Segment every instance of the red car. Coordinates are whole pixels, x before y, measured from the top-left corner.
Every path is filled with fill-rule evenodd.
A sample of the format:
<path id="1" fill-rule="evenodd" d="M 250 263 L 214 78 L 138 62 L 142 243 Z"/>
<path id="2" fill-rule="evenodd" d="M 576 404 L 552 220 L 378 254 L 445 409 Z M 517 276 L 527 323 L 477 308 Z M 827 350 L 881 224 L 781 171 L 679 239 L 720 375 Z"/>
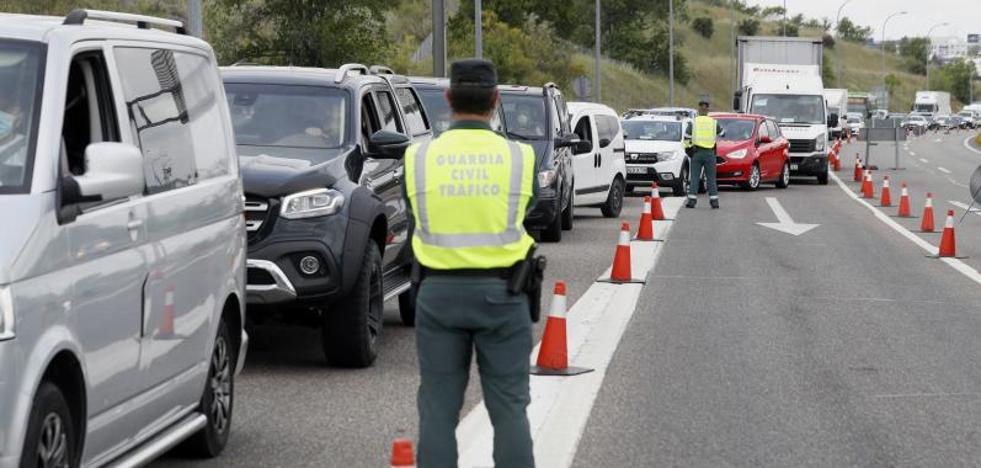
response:
<path id="1" fill-rule="evenodd" d="M 710 115 L 716 119 L 725 131 L 724 136 L 720 137 L 717 146 L 717 179 L 720 184 L 737 184 L 748 190 L 756 190 L 761 183 L 774 182 L 778 188 L 786 188 L 790 183 L 789 142 L 783 136 L 775 121 L 766 116 L 749 114 L 714 113 Z"/>

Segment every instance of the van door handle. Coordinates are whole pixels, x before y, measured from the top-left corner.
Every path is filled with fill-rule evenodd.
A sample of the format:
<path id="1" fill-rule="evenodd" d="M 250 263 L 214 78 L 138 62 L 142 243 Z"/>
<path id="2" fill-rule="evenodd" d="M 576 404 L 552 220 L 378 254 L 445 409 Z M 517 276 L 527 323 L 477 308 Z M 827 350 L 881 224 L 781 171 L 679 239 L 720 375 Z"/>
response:
<path id="1" fill-rule="evenodd" d="M 141 219 L 132 219 L 126 225 L 128 230 L 135 230 L 141 227 L 144 223 L 145 222 Z"/>

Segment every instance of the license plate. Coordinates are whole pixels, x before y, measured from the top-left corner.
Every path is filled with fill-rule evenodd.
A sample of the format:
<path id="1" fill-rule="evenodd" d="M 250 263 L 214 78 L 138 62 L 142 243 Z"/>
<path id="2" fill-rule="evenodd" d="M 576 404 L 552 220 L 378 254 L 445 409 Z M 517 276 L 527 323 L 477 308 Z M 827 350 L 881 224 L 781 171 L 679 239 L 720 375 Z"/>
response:
<path id="1" fill-rule="evenodd" d="M 627 167 L 627 173 L 630 174 L 646 174 L 647 172 L 647 168 L 645 167 Z"/>
<path id="2" fill-rule="evenodd" d="M 792 164 L 791 163 L 790 168 L 792 171 L 798 170 L 799 166 L 798 164 Z"/>

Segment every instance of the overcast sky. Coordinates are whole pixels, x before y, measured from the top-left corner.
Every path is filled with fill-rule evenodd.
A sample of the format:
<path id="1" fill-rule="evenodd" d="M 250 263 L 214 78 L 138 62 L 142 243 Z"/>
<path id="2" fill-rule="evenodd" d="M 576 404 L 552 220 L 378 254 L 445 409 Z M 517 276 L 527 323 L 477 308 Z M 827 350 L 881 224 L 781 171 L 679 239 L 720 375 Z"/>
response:
<path id="1" fill-rule="evenodd" d="M 875 40 L 881 39 L 881 29 L 883 22 L 890 14 L 906 10 L 908 14 L 892 18 L 887 25 L 886 38 L 893 39 L 905 36 L 925 36 L 930 28 L 938 23 L 949 22 L 950 26 L 936 28 L 931 36 L 965 36 L 971 33 L 981 33 L 981 0 L 852 0 L 843 10 L 842 16 L 846 16 L 861 25 L 873 27 Z M 833 23 L 838 9 L 846 0 L 745 0 L 749 5 L 782 6 L 785 1 L 789 17 L 802 12 L 808 18 L 829 18 Z"/>

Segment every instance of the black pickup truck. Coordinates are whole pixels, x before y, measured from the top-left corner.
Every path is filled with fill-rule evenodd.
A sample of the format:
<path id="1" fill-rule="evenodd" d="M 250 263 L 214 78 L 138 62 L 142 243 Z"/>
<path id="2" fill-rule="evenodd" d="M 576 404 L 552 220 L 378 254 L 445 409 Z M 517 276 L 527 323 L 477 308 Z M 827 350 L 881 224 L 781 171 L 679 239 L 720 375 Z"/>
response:
<path id="1" fill-rule="evenodd" d="M 377 341 L 383 325 L 383 302 L 398 295 L 403 321 L 411 323 L 415 317 L 409 279 L 412 257 L 408 239 L 407 206 L 402 197 L 403 153 L 411 143 L 432 138 L 430 125 L 417 94 L 408 81 L 385 68 L 348 64 L 336 69 L 248 66 L 227 67 L 222 70 L 241 164 L 248 235 L 247 283 L 248 317 L 254 324 L 272 318 L 316 325 L 322 330 L 322 347 L 329 364 L 361 368 L 372 364 L 377 354 Z"/>

